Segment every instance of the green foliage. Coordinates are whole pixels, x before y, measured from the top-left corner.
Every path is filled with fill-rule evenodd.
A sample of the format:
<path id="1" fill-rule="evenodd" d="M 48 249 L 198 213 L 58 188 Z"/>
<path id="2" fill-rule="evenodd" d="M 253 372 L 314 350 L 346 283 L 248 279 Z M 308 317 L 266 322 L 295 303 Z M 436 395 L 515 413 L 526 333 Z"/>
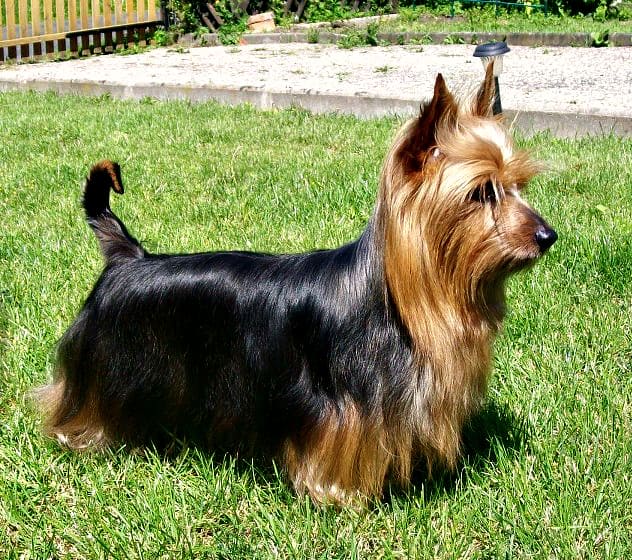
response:
<path id="1" fill-rule="evenodd" d="M 376 44 L 375 34 L 379 31 L 388 31 L 387 25 L 397 26 L 400 31 L 501 31 L 505 32 L 525 31 L 548 32 L 584 31 L 591 23 L 604 25 L 611 20 L 626 21 L 632 19 L 632 4 L 624 2 L 615 6 L 609 6 L 608 0 L 557 0 L 549 3 L 549 13 L 533 8 L 534 4 L 542 3 L 541 0 L 515 0 L 520 7 L 515 9 L 458 2 L 452 3 L 447 0 L 435 0 L 419 5 L 416 0 L 407 0 L 399 3 L 399 17 L 396 23 L 380 23 L 373 34 L 370 29 L 364 37 L 361 32 L 343 40 L 343 44 L 353 45 Z M 293 23 L 292 15 L 285 15 L 285 0 L 253 0 L 248 5 L 248 13 L 231 10 L 230 0 L 215 0 L 214 6 L 224 20 L 226 29 L 219 34 L 222 42 L 234 44 L 246 29 L 245 20 L 248 14 L 272 11 L 278 25 L 285 26 Z M 302 18 L 308 22 L 330 22 L 370 15 L 384 14 L 390 12 L 390 3 L 385 0 L 370 3 L 368 11 L 351 11 L 351 4 L 334 0 L 309 0 Z M 205 0 L 168 0 L 167 5 L 172 12 L 172 23 L 179 32 L 193 32 L 200 27 L 200 14 L 205 8 Z M 453 20 L 445 18 L 453 11 L 458 17 Z M 605 30 L 593 28 L 589 30 L 599 33 Z M 627 27 L 621 31 L 630 31 Z"/>
<path id="2" fill-rule="evenodd" d="M 379 0 L 371 2 L 369 8 L 364 11 L 360 10 L 353 11 L 351 7 L 352 3 L 342 2 L 338 0 L 309 0 L 302 18 L 309 22 L 323 22 L 341 20 L 360 17 L 368 15 L 380 15 L 392 12 L 390 3 L 386 0 Z"/>
<path id="3" fill-rule="evenodd" d="M 239 40 L 247 28 L 245 18 L 238 21 L 224 24 L 218 30 L 219 41 L 224 45 L 235 45 L 239 43 Z"/>
<path id="4" fill-rule="evenodd" d="M 203 0 L 168 0 L 167 7 L 171 14 L 171 29 L 180 33 L 193 33 L 197 36 L 210 31 L 202 25 L 201 14 L 205 7 Z M 233 13 L 230 6 L 230 0 L 214 0 L 213 5 L 215 9 L 225 22 L 218 32 L 222 44 L 236 44 L 246 28 L 247 13 L 238 11 Z"/>
<path id="5" fill-rule="evenodd" d="M 450 9 L 449 5 L 437 10 L 430 10 L 425 7 L 407 8 L 400 10 L 400 17 L 394 20 L 384 20 L 379 23 L 380 32 L 411 32 L 420 33 L 443 32 L 494 32 L 504 34 L 516 32 L 563 33 L 579 32 L 586 33 L 595 32 L 599 33 L 630 32 L 630 21 L 617 21 L 618 11 L 608 10 L 605 21 L 598 21 L 595 17 L 563 14 L 559 15 L 546 14 L 538 10 L 517 9 L 509 10 L 500 7 L 496 10 L 493 6 L 460 8 L 457 2 L 457 17 L 449 18 Z M 625 15 L 625 5 L 620 5 L 623 11 L 622 20 Z"/>
<path id="6" fill-rule="evenodd" d="M 595 11 L 593 15 L 594 20 L 602 22 L 606 20 L 608 15 L 608 4 L 606 0 L 601 0 Z"/>
<path id="7" fill-rule="evenodd" d="M 410 23 L 417 22 L 419 18 L 419 11 L 413 8 L 405 6 L 401 6 L 398 12 L 400 21 L 403 23 Z"/>
<path id="8" fill-rule="evenodd" d="M 590 34 L 592 42 L 591 46 L 596 47 L 603 47 L 608 46 L 609 42 L 609 34 L 607 30 L 603 32 L 593 32 Z"/>
<path id="9" fill-rule="evenodd" d="M 231 9 L 231 5 L 230 0 L 214 0 L 213 5 L 215 9 L 222 18 L 224 22 L 228 25 L 237 23 L 242 19 L 245 14 L 238 11 L 234 13 Z"/>
<path id="10" fill-rule="evenodd" d="M 196 9 L 198 2 L 197 0 L 167 0 L 166 6 L 171 16 L 171 25 L 178 31 L 184 33 L 190 32 L 196 30 L 200 25 L 200 20 L 199 15 Z"/>
<path id="11" fill-rule="evenodd" d="M 632 20 L 632 0 L 628 0 L 618 4 L 615 6 L 611 6 L 609 10 L 609 14 L 611 14 L 611 17 L 623 21 L 628 21 Z"/>
<path id="12" fill-rule="evenodd" d="M 320 36 L 319 30 L 315 28 L 312 28 L 307 30 L 307 41 L 308 43 L 312 43 L 314 44 L 319 42 L 319 34 Z"/>
<path id="13" fill-rule="evenodd" d="M 349 31 L 339 40 L 338 45 L 341 48 L 352 48 L 360 46 L 377 46 L 379 42 L 377 35 L 379 31 L 379 27 L 377 23 L 371 23 L 365 27 L 355 28 Z"/>
<path id="14" fill-rule="evenodd" d="M 347 5 L 341 2 L 329 0 L 309 0 L 303 15 L 304 20 L 308 22 L 335 21 L 335 20 L 348 19 L 353 16 L 353 13 Z"/>
<path id="15" fill-rule="evenodd" d="M 365 44 L 364 39 L 365 35 L 360 31 L 356 30 L 353 30 L 343 35 L 337 44 L 340 48 L 349 49 L 361 46 Z"/>
<path id="16" fill-rule="evenodd" d="M 446 36 L 443 42 L 448 45 L 455 44 L 464 44 L 464 41 L 462 37 L 455 35 L 449 35 L 447 36 Z"/>
<path id="17" fill-rule="evenodd" d="M 365 29 L 366 37 L 366 44 L 370 46 L 378 46 L 378 40 L 377 35 L 379 30 L 379 26 L 376 22 L 372 22 L 367 25 Z"/>
<path id="18" fill-rule="evenodd" d="M 173 42 L 173 37 L 171 33 L 162 28 L 160 28 L 155 30 L 153 34 L 151 39 L 152 39 L 156 46 L 163 47 L 168 45 Z"/>

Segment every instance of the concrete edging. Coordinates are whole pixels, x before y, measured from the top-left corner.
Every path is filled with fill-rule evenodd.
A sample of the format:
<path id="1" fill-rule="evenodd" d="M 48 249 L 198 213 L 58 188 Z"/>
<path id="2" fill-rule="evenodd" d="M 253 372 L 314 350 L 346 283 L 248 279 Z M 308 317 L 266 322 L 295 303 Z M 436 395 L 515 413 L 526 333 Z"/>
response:
<path id="1" fill-rule="evenodd" d="M 112 83 L 74 80 L 53 82 L 44 80 L 33 80 L 21 82 L 5 81 L 0 78 L 0 91 L 20 90 L 25 91 L 53 91 L 60 94 L 88 95 L 93 96 L 108 95 L 120 99 L 135 99 L 152 98 L 160 100 L 189 100 L 195 102 L 213 100 L 229 105 L 248 103 L 261 109 L 284 108 L 298 106 L 314 113 L 334 113 L 354 115 L 363 118 L 399 115 L 405 117 L 415 115 L 419 110 L 419 100 L 376 97 L 365 95 L 339 95 L 314 92 L 276 92 L 255 88 L 213 88 L 206 86 L 192 86 L 159 84 L 153 85 L 124 85 Z M 558 137 L 572 138 L 590 135 L 615 135 L 623 137 L 632 137 L 632 118 L 595 115 L 506 110 L 505 115 L 507 122 L 526 135 L 547 131 Z"/>
<path id="2" fill-rule="evenodd" d="M 590 33 L 498 33 L 476 32 L 392 32 L 390 33 L 378 33 L 375 38 L 380 42 L 394 45 L 417 44 L 440 44 L 453 43 L 476 44 L 504 40 L 511 46 L 552 47 L 592 47 L 595 41 Z M 290 31 L 263 33 L 245 33 L 240 38 L 240 44 L 254 45 L 261 44 L 296 43 L 307 43 L 330 44 L 337 43 L 345 38 L 346 34 L 332 31 L 321 31 L 315 27 L 312 32 L 302 31 Z M 218 46 L 222 44 L 217 33 L 208 33 L 196 38 L 191 34 L 185 34 L 178 38 L 178 43 L 187 46 Z M 608 37 L 608 47 L 632 47 L 632 33 L 610 33 Z"/>

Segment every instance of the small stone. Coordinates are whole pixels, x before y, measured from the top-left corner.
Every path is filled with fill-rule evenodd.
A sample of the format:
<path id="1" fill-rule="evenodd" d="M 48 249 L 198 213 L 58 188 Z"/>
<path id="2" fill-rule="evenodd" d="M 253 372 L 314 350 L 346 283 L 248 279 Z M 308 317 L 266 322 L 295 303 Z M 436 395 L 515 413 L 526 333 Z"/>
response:
<path id="1" fill-rule="evenodd" d="M 275 30 L 275 26 L 274 17 L 272 12 L 263 12 L 265 13 L 257 14 L 253 15 L 248 18 L 247 23 L 249 30 L 253 32 L 269 32 Z"/>

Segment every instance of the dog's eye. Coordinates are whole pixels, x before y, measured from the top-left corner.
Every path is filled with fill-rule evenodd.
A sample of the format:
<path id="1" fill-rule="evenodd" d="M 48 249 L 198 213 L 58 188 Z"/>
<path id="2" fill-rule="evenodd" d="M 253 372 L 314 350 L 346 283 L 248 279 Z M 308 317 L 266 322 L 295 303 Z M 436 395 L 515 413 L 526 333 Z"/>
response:
<path id="1" fill-rule="evenodd" d="M 478 187 L 471 193 L 470 197 L 470 201 L 484 204 L 487 203 L 493 203 L 497 201 L 496 195 L 496 191 L 492 182 L 488 180 L 485 184 Z"/>

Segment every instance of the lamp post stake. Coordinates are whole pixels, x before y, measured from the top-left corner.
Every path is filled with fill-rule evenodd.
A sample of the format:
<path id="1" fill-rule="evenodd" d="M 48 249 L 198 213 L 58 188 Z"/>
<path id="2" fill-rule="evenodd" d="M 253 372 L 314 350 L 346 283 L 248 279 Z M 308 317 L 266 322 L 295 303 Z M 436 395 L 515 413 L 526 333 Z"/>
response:
<path id="1" fill-rule="evenodd" d="M 511 51 L 504 41 L 495 42 L 478 45 L 475 49 L 473 56 L 481 59 L 482 63 L 485 69 L 489 64 L 493 64 L 493 70 L 495 86 L 495 93 L 493 106 L 492 110 L 494 115 L 501 114 L 502 110 L 499 82 L 499 75 L 501 74 L 503 65 L 503 55 Z"/>

